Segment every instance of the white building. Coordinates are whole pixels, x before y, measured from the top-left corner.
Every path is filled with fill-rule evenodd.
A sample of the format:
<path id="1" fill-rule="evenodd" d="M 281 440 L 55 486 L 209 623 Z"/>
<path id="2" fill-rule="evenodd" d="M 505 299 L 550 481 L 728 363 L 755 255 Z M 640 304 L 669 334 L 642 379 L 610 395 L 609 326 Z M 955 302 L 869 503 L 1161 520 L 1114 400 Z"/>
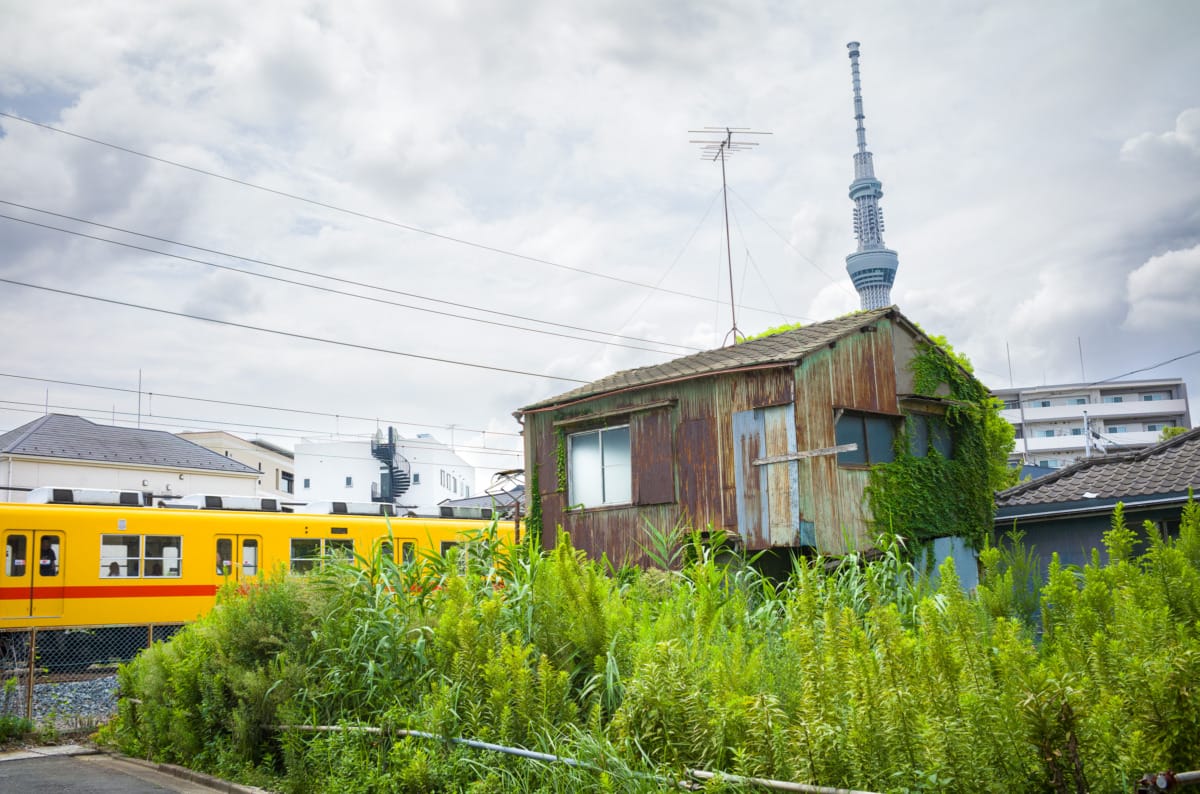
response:
<path id="1" fill-rule="evenodd" d="M 294 499 L 294 456 L 290 451 L 260 439 L 248 440 L 224 431 L 178 432 L 179 437 L 194 443 L 258 470 L 260 474 L 259 481 L 259 495 L 274 497 L 286 502 Z"/>
<path id="2" fill-rule="evenodd" d="M 448 446 L 427 433 L 404 439 L 390 427 L 387 436 L 379 432 L 373 440 L 306 441 L 297 444 L 295 450 L 296 500 L 304 502 L 323 501 L 376 501 L 394 503 L 400 515 L 438 516 L 441 501 L 474 496 L 475 469 Z"/>
<path id="3" fill-rule="evenodd" d="M 1090 431 L 1091 455 L 1140 449 L 1158 442 L 1164 427 L 1191 427 L 1186 388 L 1182 378 L 1087 384 L 1067 384 L 993 390 L 993 395 L 1005 403 L 1002 416 L 1016 428 L 1016 442 L 1011 460 L 1055 468 L 1065 466 L 1089 454 L 1089 436 L 1085 431 L 1085 416 Z"/>

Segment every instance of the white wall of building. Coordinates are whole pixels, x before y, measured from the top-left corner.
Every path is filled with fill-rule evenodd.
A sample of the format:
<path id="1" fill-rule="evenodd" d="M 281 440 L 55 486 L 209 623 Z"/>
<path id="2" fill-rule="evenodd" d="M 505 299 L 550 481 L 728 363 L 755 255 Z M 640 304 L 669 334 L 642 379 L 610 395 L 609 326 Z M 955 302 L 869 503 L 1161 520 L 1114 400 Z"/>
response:
<path id="1" fill-rule="evenodd" d="M 8 459 L 2 473 L 7 487 L 29 489 L 41 487 L 85 488 L 131 490 L 152 493 L 156 496 L 183 496 L 196 493 L 255 496 L 257 489 L 257 479 L 249 474 L 207 472 L 161 467 L 139 467 L 90 461 L 75 462 L 17 458 Z M 5 501 L 24 502 L 24 491 L 11 490 L 3 492 Z"/>
<path id="2" fill-rule="evenodd" d="M 372 501 L 372 484 L 379 485 L 383 470 L 381 462 L 372 455 L 370 439 L 328 441 L 304 441 L 295 446 L 296 501 Z M 412 485 L 396 501 L 400 513 L 412 512 L 421 515 L 437 515 L 439 502 L 476 494 L 474 468 L 445 445 L 430 435 L 423 434 L 415 438 L 398 439 L 397 449 L 411 464 Z"/>
<path id="3" fill-rule="evenodd" d="M 261 474 L 259 480 L 259 495 L 277 498 L 283 501 L 293 501 L 293 496 L 294 459 L 224 431 L 205 431 L 201 432 L 181 432 L 178 436 L 244 464 L 258 469 Z"/>

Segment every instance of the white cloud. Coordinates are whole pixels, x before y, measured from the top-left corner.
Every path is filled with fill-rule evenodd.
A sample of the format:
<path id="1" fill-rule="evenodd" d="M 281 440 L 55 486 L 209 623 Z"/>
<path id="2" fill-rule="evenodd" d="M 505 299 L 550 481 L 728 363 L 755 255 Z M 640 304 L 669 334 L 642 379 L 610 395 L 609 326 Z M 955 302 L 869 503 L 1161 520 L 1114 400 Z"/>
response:
<path id="1" fill-rule="evenodd" d="M 1175 128 L 1166 132 L 1157 134 L 1147 132 L 1125 141 L 1121 149 L 1122 158 L 1132 161 L 1182 157 L 1200 158 L 1200 108 L 1190 108 L 1179 115 L 1176 120 Z"/>
<path id="2" fill-rule="evenodd" d="M 1149 259 L 1128 275 L 1128 311 L 1123 326 L 1130 330 L 1171 332 L 1185 337 L 1190 335 L 1193 340 L 1200 339 L 1200 245 L 1186 250 L 1172 251 Z"/>

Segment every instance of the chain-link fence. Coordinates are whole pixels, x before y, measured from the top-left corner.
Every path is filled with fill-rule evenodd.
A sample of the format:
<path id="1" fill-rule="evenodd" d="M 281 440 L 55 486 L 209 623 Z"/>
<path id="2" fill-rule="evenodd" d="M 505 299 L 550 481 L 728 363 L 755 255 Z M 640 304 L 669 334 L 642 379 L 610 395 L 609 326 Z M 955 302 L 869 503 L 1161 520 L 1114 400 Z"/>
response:
<path id="1" fill-rule="evenodd" d="M 117 664 L 130 659 L 153 642 L 170 638 L 183 624 L 166 624 L 20 629 L 0 629 L 0 715 L 22 716 L 37 725 L 49 725 L 58 730 L 89 728 L 107 720 L 116 713 Z"/>

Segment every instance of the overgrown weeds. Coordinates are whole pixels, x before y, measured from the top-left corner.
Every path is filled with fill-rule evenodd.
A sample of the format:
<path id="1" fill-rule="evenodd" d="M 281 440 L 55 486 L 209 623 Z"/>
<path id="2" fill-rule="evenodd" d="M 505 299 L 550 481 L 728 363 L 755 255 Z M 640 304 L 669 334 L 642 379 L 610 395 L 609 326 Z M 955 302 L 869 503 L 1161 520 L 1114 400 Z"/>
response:
<path id="1" fill-rule="evenodd" d="M 122 709 L 107 735 L 127 752 L 194 765 L 289 791 L 652 791 L 694 769 L 881 791 L 1126 791 L 1146 770 L 1200 768 L 1200 549 L 1200 507 L 1187 505 L 1178 539 L 1130 530 L 1119 511 L 1106 538 L 1108 561 L 1070 570 L 1052 559 L 1046 583 L 1036 582 L 1037 558 L 1015 538 L 982 552 L 983 580 L 976 595 L 962 592 L 952 562 L 942 563 L 936 589 L 918 575 L 897 539 L 880 539 L 878 558 L 796 559 L 788 581 L 774 582 L 719 545 L 671 531 L 651 539 L 659 560 L 674 570 L 614 571 L 576 551 L 564 534 L 549 554 L 525 545 L 507 549 L 486 534 L 443 557 L 402 564 L 376 557 L 298 577 L 279 575 L 225 596 L 214 613 L 121 669 Z M 461 736 L 572 757 L 577 765 L 547 764 L 399 736 L 397 729 L 421 729 L 447 738 Z M 284 725 L 380 727 L 382 733 L 294 731 Z"/>

